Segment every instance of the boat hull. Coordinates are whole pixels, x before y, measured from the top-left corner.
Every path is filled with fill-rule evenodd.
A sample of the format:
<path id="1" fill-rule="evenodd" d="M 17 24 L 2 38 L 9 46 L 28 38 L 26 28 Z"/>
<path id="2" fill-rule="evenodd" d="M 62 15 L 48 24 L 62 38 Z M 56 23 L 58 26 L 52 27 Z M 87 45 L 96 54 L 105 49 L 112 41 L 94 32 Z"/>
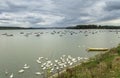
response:
<path id="1" fill-rule="evenodd" d="M 88 48 L 87 51 L 108 51 L 110 49 L 106 48 Z"/>

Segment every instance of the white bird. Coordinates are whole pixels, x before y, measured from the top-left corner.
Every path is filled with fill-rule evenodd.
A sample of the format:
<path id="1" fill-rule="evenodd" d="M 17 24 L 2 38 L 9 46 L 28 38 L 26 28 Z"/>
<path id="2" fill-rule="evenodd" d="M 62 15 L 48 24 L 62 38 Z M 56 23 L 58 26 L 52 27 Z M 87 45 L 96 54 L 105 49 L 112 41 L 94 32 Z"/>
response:
<path id="1" fill-rule="evenodd" d="M 57 71 L 59 68 L 60 67 L 56 67 Z"/>
<path id="2" fill-rule="evenodd" d="M 47 61 L 48 64 L 53 63 L 51 61 Z"/>
<path id="3" fill-rule="evenodd" d="M 37 63 L 41 64 L 41 61 L 40 60 L 36 60 Z"/>
<path id="4" fill-rule="evenodd" d="M 44 70 L 47 68 L 45 67 L 41 68 Z"/>
<path id="5" fill-rule="evenodd" d="M 54 67 L 57 67 L 56 63 L 55 65 L 54 63 Z"/>
<path id="6" fill-rule="evenodd" d="M 53 71 L 55 69 L 53 68 L 50 70 Z"/>
<path id="7" fill-rule="evenodd" d="M 26 64 L 24 64 L 24 67 L 29 66 Z"/>
<path id="8" fill-rule="evenodd" d="M 34 73 L 37 75 L 41 75 L 41 73 L 39 72 Z"/>
<path id="9" fill-rule="evenodd" d="M 22 73 L 25 71 L 22 69 L 17 72 Z"/>
<path id="10" fill-rule="evenodd" d="M 72 61 L 69 65 L 71 65 L 69 66 L 73 65 Z"/>
<path id="11" fill-rule="evenodd" d="M 30 68 L 30 66 L 26 64 L 25 63 L 23 68 L 26 69 Z"/>
<path id="12" fill-rule="evenodd" d="M 12 73 L 9 78 L 13 78 L 14 77 L 13 73 Z"/>
<path id="13" fill-rule="evenodd" d="M 38 60 L 40 60 L 44 58 L 45 57 L 39 57 Z"/>
<path id="14" fill-rule="evenodd" d="M 81 57 L 77 57 L 78 61 L 82 60 L 82 58 Z"/>
<path id="15" fill-rule="evenodd" d="M 56 64 L 58 61 L 59 60 L 55 60 Z"/>
<path id="16" fill-rule="evenodd" d="M 26 66 L 22 68 L 27 69 L 31 67 L 29 66 Z"/>
<path id="17" fill-rule="evenodd" d="M 45 63 L 41 64 L 44 66 L 47 64 Z"/>

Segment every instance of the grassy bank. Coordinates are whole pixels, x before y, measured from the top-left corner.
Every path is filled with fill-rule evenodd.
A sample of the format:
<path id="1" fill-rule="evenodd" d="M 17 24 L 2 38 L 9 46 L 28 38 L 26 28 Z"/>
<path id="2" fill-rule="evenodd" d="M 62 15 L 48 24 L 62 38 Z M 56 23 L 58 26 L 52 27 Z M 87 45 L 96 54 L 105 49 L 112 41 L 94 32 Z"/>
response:
<path id="1" fill-rule="evenodd" d="M 90 59 L 88 62 L 83 63 L 80 65 L 76 66 L 72 68 L 67 68 L 65 72 L 61 74 L 60 75 L 58 78 L 120 78 L 120 45 L 119 45 L 116 47 L 111 49 L 107 52 L 103 54 L 96 55 L 95 57 Z"/>

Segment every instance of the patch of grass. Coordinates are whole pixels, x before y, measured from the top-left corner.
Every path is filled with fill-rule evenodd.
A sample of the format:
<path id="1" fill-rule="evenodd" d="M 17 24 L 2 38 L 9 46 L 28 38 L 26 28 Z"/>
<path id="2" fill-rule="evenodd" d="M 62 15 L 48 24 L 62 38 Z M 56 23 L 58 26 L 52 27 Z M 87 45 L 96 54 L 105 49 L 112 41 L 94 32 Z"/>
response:
<path id="1" fill-rule="evenodd" d="M 119 45 L 116 49 L 118 53 L 119 56 L 120 54 L 120 43 Z"/>
<path id="2" fill-rule="evenodd" d="M 120 44 L 117 46 L 119 47 L 113 48 L 107 52 L 103 54 L 100 54 L 89 60 L 91 61 L 84 63 L 83 63 L 80 65 L 76 66 L 73 68 L 70 69 L 73 70 L 72 75 L 70 73 L 66 72 L 62 73 L 60 77 L 58 78 L 120 78 L 120 70 L 118 70 L 120 67 L 118 64 L 119 64 L 120 60 L 119 61 L 120 55 Z M 118 66 L 116 70 L 115 66 Z"/>

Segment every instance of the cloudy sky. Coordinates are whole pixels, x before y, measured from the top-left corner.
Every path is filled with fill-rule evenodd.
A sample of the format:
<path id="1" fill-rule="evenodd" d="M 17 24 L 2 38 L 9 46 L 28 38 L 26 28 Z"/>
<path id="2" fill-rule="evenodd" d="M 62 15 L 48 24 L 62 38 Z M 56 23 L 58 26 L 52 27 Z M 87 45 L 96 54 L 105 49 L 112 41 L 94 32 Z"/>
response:
<path id="1" fill-rule="evenodd" d="M 62 26 L 60 27 L 68 26 L 72 26 L 78 24 L 92 24 L 109 25 L 120 25 L 120 0 L 0 0 L 0 26 L 12 26 L 29 27 L 57 27 Z"/>

